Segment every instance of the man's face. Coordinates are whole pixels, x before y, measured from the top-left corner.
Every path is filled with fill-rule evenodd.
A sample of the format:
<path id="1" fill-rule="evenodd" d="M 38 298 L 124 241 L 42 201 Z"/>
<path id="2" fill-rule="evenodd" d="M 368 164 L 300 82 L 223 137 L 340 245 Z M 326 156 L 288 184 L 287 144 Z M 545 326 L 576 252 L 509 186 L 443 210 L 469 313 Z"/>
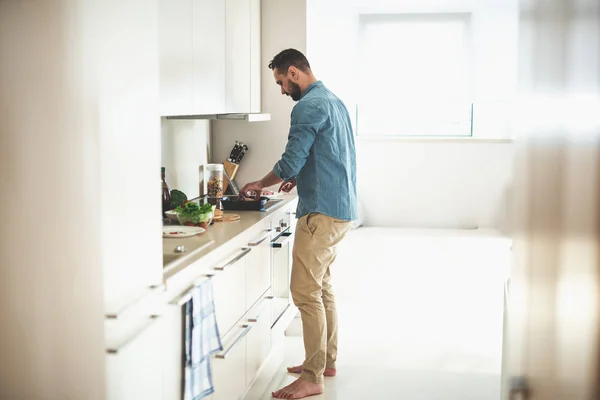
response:
<path id="1" fill-rule="evenodd" d="M 273 72 L 276 83 L 281 87 L 281 93 L 291 97 L 294 101 L 298 101 L 301 96 L 301 91 L 299 85 L 291 80 L 289 76 L 293 76 L 292 70 L 285 74 L 280 73 L 280 72 L 276 67 Z"/>

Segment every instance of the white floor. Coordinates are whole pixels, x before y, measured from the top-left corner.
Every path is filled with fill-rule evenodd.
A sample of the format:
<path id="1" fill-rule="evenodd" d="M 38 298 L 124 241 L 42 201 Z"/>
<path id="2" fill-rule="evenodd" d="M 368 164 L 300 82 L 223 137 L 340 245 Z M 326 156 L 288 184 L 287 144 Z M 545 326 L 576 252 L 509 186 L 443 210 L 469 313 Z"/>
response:
<path id="1" fill-rule="evenodd" d="M 433 400 L 499 400 L 502 338 L 503 283 L 509 264 L 510 244 L 508 240 L 488 231 L 423 231 L 377 228 L 362 228 L 350 233 L 340 248 L 338 259 L 332 271 L 337 298 L 340 323 L 340 340 L 337 378 L 326 378 L 325 393 L 311 399 L 344 400 L 372 399 Z M 303 357 L 302 338 L 289 336 L 286 340 L 285 359 L 266 392 L 259 396 L 248 395 L 245 400 L 270 399 L 270 392 L 293 381 L 297 376 L 285 373 L 285 366 L 302 363 Z"/>

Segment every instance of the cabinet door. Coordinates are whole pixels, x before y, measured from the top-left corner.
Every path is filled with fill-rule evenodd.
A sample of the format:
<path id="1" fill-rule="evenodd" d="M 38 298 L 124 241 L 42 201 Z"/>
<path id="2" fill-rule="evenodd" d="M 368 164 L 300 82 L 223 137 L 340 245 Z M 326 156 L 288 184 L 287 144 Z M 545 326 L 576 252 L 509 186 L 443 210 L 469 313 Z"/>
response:
<path id="1" fill-rule="evenodd" d="M 253 383 L 269 354 L 271 347 L 271 307 L 273 303 L 273 297 L 265 298 L 253 309 L 249 313 L 249 317 L 248 321 L 253 325 L 252 331 L 247 334 L 246 368 L 246 386 L 250 387 Z"/>
<path id="2" fill-rule="evenodd" d="M 188 115 L 193 113 L 193 101 L 194 85 L 193 75 L 194 71 L 193 60 L 193 36 L 194 32 L 193 19 L 194 0 L 160 0 L 159 18 L 160 68 L 160 112 L 162 116 L 179 115 Z"/>
<path id="3" fill-rule="evenodd" d="M 164 371 L 164 400 L 178 400 L 182 399 L 183 387 L 183 377 L 185 343 L 184 339 L 185 327 L 185 320 L 184 316 L 185 310 L 185 305 L 183 306 L 170 306 L 168 312 L 164 314 L 165 332 L 165 337 L 164 341 L 161 345 L 164 347 L 165 357 L 163 365 Z"/>
<path id="4" fill-rule="evenodd" d="M 245 271 L 246 265 L 246 257 L 251 249 L 241 249 L 236 255 L 232 255 L 231 259 L 220 266 L 215 267 L 216 273 L 213 279 L 213 287 L 217 322 L 221 337 L 224 337 L 234 325 L 244 314 L 246 310 L 245 293 L 246 281 L 245 283 L 246 275 Z"/>
<path id="5" fill-rule="evenodd" d="M 254 328 L 250 325 L 240 325 L 231 331 L 224 340 L 224 351 L 216 355 L 212 360 L 213 383 L 215 390 L 213 396 L 215 400 L 238 400 L 243 396 L 246 390 L 246 336 Z"/>
<path id="6" fill-rule="evenodd" d="M 250 0 L 250 77 L 250 113 L 261 113 L 261 78 L 262 74 L 261 67 L 261 0 Z"/>
<path id="7" fill-rule="evenodd" d="M 193 0 L 193 84 L 194 100 L 193 104 L 194 114 L 214 114 L 225 113 L 225 88 L 226 82 L 225 73 L 226 29 L 225 2 L 212 0 Z"/>
<path id="8" fill-rule="evenodd" d="M 107 400 L 129 400 L 133 399 L 156 400 L 162 400 L 163 396 L 164 374 L 163 375 L 164 351 L 163 347 L 165 336 L 166 320 L 161 317 L 149 318 L 133 327 L 123 337 L 123 341 L 110 349 L 107 358 Z"/>
<path id="9" fill-rule="evenodd" d="M 249 308 L 256 303 L 271 285 L 271 251 L 270 247 L 271 233 L 269 230 L 264 230 L 248 245 L 252 247 L 252 252 L 247 256 L 246 273 L 246 304 Z"/>
<path id="10" fill-rule="evenodd" d="M 89 143 L 90 149 L 99 146 L 99 158 L 89 161 L 94 164 L 99 163 L 99 176 L 91 175 L 100 206 L 96 211 L 102 220 L 97 229 L 101 237 L 89 237 L 92 242 L 102 241 L 102 261 L 105 309 L 107 313 L 117 312 L 147 290 L 149 286 L 162 284 L 163 278 L 161 226 L 158 217 L 161 211 L 158 199 L 160 156 L 159 91 L 158 3 L 141 0 L 120 2 L 118 7 L 99 6 L 103 13 L 96 18 L 110 20 L 110 27 L 94 33 L 99 35 L 94 52 L 95 60 L 90 82 L 90 90 L 98 90 L 94 102 L 94 114 L 89 116 L 95 139 Z M 157 200 L 139 202 L 140 198 Z"/>
<path id="11" fill-rule="evenodd" d="M 226 12 L 227 18 L 226 41 L 226 107 L 227 113 L 250 113 L 251 85 L 251 38 L 250 34 L 251 30 L 251 4 L 250 0 L 226 0 Z"/>

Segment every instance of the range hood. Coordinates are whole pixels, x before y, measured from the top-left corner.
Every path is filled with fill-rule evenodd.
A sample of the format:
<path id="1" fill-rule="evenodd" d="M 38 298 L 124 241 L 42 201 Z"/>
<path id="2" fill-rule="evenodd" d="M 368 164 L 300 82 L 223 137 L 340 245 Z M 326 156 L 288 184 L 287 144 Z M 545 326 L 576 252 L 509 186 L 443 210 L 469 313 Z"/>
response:
<path id="1" fill-rule="evenodd" d="M 271 121 L 271 113 L 241 113 L 239 114 L 223 114 L 201 115 L 193 115 L 171 116 L 167 116 L 166 119 L 189 120 L 237 120 L 251 122 L 256 122 Z"/>

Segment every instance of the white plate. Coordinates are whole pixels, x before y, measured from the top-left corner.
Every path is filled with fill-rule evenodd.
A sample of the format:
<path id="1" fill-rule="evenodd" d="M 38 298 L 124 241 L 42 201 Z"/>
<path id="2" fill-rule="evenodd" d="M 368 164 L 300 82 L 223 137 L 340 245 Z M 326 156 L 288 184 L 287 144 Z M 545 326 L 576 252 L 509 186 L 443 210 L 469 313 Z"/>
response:
<path id="1" fill-rule="evenodd" d="M 201 233 L 205 232 L 205 229 L 201 227 L 187 226 L 172 225 L 170 226 L 163 226 L 163 238 L 182 238 L 194 236 Z"/>

